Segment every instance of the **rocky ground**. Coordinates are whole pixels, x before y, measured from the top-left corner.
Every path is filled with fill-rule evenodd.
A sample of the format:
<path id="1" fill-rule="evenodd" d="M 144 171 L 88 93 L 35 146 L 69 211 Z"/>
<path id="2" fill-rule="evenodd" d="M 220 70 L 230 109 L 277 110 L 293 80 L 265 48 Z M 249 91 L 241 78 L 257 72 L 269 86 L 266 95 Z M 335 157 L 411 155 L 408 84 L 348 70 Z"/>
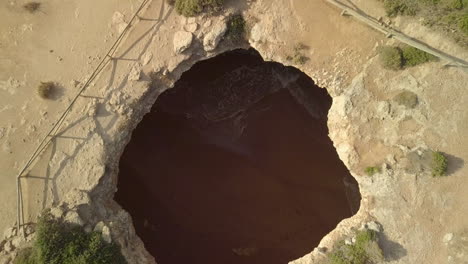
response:
<path id="1" fill-rule="evenodd" d="M 161 92 L 168 88 L 195 62 L 235 47 L 220 40 L 226 29 L 226 18 L 229 13 L 243 12 L 251 32 L 249 42 L 266 59 L 296 66 L 310 76 L 333 96 L 333 105 L 329 115 L 330 135 L 340 156 L 359 183 L 363 199 L 357 215 L 340 223 L 336 229 L 323 239 L 319 248 L 293 263 L 318 263 L 324 258 L 323 251 L 367 220 L 375 220 L 381 224 L 385 237 L 381 242 L 387 259 L 391 263 L 467 263 L 468 255 L 466 216 L 468 212 L 468 198 L 463 188 L 468 181 L 464 164 L 468 157 L 468 139 L 462 135 L 468 130 L 467 92 L 468 75 L 463 69 L 443 66 L 444 62 L 435 62 L 396 72 L 382 69 L 377 56 L 377 47 L 394 42 L 349 17 L 340 16 L 341 11 L 321 0 L 228 1 L 225 13 L 188 18 L 181 17 L 163 0 L 153 0 L 148 4 L 106 68 L 78 100 L 61 131 L 22 182 L 26 222 L 33 222 L 43 208 L 54 206 L 58 216 L 81 222 L 88 229 L 99 229 L 121 244 L 130 263 L 154 263 L 129 225 L 130 218 L 112 199 L 117 179 L 117 163 L 133 129 Z M 33 150 L 104 55 L 106 50 L 122 30 L 141 1 L 67 1 L 44 1 L 39 13 L 31 14 L 21 9 L 22 1 L 1 2 L 0 47 L 0 148 L 1 186 L 0 229 L 5 229 L 15 224 L 15 175 Z M 394 20 L 392 24 L 403 32 L 447 53 L 468 61 L 468 51 L 408 18 Z M 449 176 L 442 178 L 432 178 L 419 163 L 427 149 L 440 150 L 449 156 Z M 22 244 L 14 229 L 7 229 L 6 239 L 1 244 L 0 263 L 7 263 Z M 40 81 L 55 81 L 61 85 L 54 100 L 42 100 L 35 93 Z M 352 3 L 375 18 L 384 14 L 379 2 L 356 0 Z M 417 94 L 418 102 L 413 108 L 398 104 L 393 97 L 404 90 Z M 368 166 L 379 166 L 383 171 L 369 178 L 362 170 Z M 303 64 L 293 59 L 298 51 L 309 59 Z"/>

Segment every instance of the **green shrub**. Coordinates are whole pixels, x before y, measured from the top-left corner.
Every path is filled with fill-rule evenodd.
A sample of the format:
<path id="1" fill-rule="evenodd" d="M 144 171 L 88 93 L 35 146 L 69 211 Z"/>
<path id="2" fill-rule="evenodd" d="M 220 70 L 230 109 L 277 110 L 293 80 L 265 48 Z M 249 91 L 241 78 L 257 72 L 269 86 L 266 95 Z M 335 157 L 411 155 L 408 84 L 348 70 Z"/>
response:
<path id="1" fill-rule="evenodd" d="M 438 58 L 430 54 L 411 46 L 404 46 L 402 49 L 403 62 L 404 66 L 415 66 L 426 62 L 433 61 L 437 60 Z"/>
<path id="2" fill-rule="evenodd" d="M 432 175 L 433 177 L 437 177 L 444 176 L 446 173 L 448 164 L 447 159 L 441 152 L 435 151 L 432 155 L 432 162 L 431 166 L 432 170 Z"/>
<path id="3" fill-rule="evenodd" d="M 122 264 L 127 263 L 125 259 L 122 255 L 118 246 L 113 243 L 108 243 L 103 240 L 101 234 L 97 232 L 87 233 L 79 226 L 68 224 L 54 219 L 49 213 L 45 213 L 40 219 L 37 227 L 36 240 L 32 249 L 27 249 L 27 251 L 22 253 L 21 257 L 15 259 L 15 264 L 28 264 L 32 263 L 37 264 Z"/>
<path id="4" fill-rule="evenodd" d="M 378 238 L 376 232 L 372 230 L 362 230 L 357 233 L 355 238 L 356 242 L 350 245 L 344 243 L 344 241 L 340 241 L 334 249 L 328 256 L 329 260 L 329 264 L 358 264 L 379 263 L 384 260 L 383 253 L 377 242 Z"/>
<path id="5" fill-rule="evenodd" d="M 380 173 L 380 168 L 376 167 L 368 166 L 370 167 L 366 167 L 364 171 L 365 171 L 365 172 L 368 176 L 372 176 L 377 173 Z"/>
<path id="6" fill-rule="evenodd" d="M 463 9 L 464 5 L 463 0 L 453 0 L 451 6 L 451 8 L 458 10 L 459 10 Z"/>
<path id="7" fill-rule="evenodd" d="M 244 19 L 242 15 L 234 15 L 229 18 L 227 25 L 227 27 L 226 36 L 225 34 L 226 39 L 233 41 L 239 41 L 243 39 L 245 34 L 245 28 L 246 24 Z"/>
<path id="8" fill-rule="evenodd" d="M 464 14 L 466 15 L 461 16 L 459 20 L 458 25 L 461 30 L 463 33 L 468 35 L 468 14 Z"/>
<path id="9" fill-rule="evenodd" d="M 207 10 L 217 10 L 223 6 L 224 0 L 175 0 L 175 7 L 178 13 L 184 16 L 189 17 L 198 15 L 200 13 L 206 9 Z"/>
<path id="10" fill-rule="evenodd" d="M 417 11 L 417 9 L 415 5 L 413 5 L 411 1 L 403 0 L 384 0 L 384 8 L 386 12 L 386 14 L 390 17 L 394 17 L 398 15 L 407 15 L 412 16 L 416 15 Z"/>
<path id="11" fill-rule="evenodd" d="M 385 46 L 379 49 L 379 51 L 380 59 L 384 67 L 385 68 L 393 70 L 398 70 L 402 69 L 403 65 L 403 58 L 401 49 L 397 47 Z"/>
<path id="12" fill-rule="evenodd" d="M 411 109 L 416 107 L 418 103 L 418 98 L 416 94 L 412 92 L 408 91 L 402 91 L 394 97 L 394 101 L 398 103 L 399 104 Z"/>
<path id="13" fill-rule="evenodd" d="M 39 11 L 41 4 L 42 3 L 36 2 L 29 2 L 25 4 L 24 3 L 23 8 L 26 10 L 31 13 L 35 13 L 35 12 Z"/>

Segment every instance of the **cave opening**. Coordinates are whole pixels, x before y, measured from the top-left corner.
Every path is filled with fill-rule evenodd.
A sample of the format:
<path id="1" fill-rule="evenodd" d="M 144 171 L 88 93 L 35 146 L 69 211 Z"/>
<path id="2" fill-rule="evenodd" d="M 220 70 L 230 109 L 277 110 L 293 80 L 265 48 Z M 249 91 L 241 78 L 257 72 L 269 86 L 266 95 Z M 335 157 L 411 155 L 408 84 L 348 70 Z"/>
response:
<path id="1" fill-rule="evenodd" d="M 254 49 L 231 51 L 197 63 L 180 77 L 173 88 L 160 95 L 153 107 L 136 128 L 120 160 L 118 190 L 115 196 L 116 201 L 131 214 L 136 231 L 158 264 L 204 263 L 243 264 L 285 264 L 312 251 L 326 234 L 333 230 L 340 221 L 353 215 L 359 209 L 360 197 L 357 183 L 339 158 L 328 135 L 327 116 L 332 100 L 325 89 L 317 87 L 309 77 L 297 69 L 272 62 L 265 62 Z"/>

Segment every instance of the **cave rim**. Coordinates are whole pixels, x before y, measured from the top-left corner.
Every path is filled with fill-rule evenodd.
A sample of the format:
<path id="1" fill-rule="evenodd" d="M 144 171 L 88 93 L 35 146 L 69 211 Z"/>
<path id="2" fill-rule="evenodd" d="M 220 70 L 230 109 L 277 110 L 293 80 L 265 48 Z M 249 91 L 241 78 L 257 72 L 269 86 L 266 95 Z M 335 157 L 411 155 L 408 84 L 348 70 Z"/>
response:
<path id="1" fill-rule="evenodd" d="M 254 52 L 261 60 L 261 64 L 269 63 L 281 66 L 287 69 L 291 69 L 300 73 L 304 77 L 312 82 L 313 86 L 325 92 L 330 101 L 330 103 L 326 110 L 325 127 L 328 134 L 329 129 L 328 124 L 328 114 L 331 109 L 333 101 L 333 97 L 328 92 L 327 88 L 321 87 L 312 78 L 299 68 L 289 65 L 285 65 L 280 62 L 272 61 L 267 61 L 262 57 L 258 51 L 251 47 L 247 48 L 239 48 L 225 51 L 208 58 L 196 61 L 185 71 L 178 78 L 173 85 L 159 94 L 156 100 L 152 104 L 150 113 L 157 104 L 162 95 L 167 92 L 175 90 L 177 83 L 181 81 L 184 77 L 184 75 L 191 71 L 198 63 L 208 63 L 212 60 L 233 52 L 241 51 L 250 53 Z M 328 140 L 332 143 L 332 147 L 338 159 L 342 164 L 348 173 L 351 179 L 358 185 L 359 201 L 358 209 L 347 217 L 340 219 L 336 224 L 328 233 L 324 234 L 321 238 L 306 254 L 311 252 L 315 249 L 318 248 L 322 240 L 339 227 L 340 223 L 344 220 L 356 217 L 362 208 L 361 200 L 362 198 L 359 185 L 355 177 L 340 158 L 331 138 L 327 135 Z M 114 200 L 129 213 L 133 221 L 133 216 L 130 210 L 121 205 L 121 203 L 116 200 L 117 191 L 114 195 Z M 144 118 L 138 122 L 137 127 L 134 128 L 130 140 L 133 139 L 133 133 L 144 120 Z M 118 180 L 117 185 L 119 184 L 121 176 L 119 171 L 117 176 Z M 303 256 L 299 256 L 288 261 L 293 261 L 302 257 Z M 152 253 L 147 249 L 157 260 L 158 256 Z M 119 159 L 119 163 L 118 167 L 120 168 L 120 161 L 123 155 Z M 125 146 L 123 152 L 125 152 L 127 146 Z M 141 234 L 137 233 L 137 234 L 141 239 Z M 136 228 L 135 222 L 133 225 Z M 145 246 L 146 248 L 146 242 L 144 242 Z M 281 90 L 287 90 L 286 88 Z"/>

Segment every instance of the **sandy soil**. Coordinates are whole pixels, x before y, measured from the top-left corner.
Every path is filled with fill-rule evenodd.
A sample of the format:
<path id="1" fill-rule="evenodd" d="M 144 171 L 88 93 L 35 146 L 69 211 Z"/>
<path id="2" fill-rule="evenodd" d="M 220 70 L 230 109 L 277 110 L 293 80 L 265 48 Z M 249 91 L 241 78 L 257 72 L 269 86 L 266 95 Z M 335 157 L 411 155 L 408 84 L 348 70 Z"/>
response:
<path id="1" fill-rule="evenodd" d="M 27 1 L 1 1 L 0 6 L 0 128 L 0 167 L 2 171 L 0 178 L 0 192 L 3 200 L 0 216 L 0 231 L 11 225 L 15 222 L 16 213 L 15 209 L 16 199 L 15 177 L 34 149 L 50 128 L 79 87 L 79 82 L 83 82 L 87 75 L 91 73 L 97 62 L 109 47 L 122 28 L 122 18 L 130 16 L 138 6 L 138 0 L 123 1 L 113 0 L 104 2 L 100 1 L 42 1 L 41 9 L 32 15 L 21 7 Z M 37 88 L 41 81 L 53 81 L 61 85 L 53 100 L 42 100 L 37 94 Z M 41 208 L 51 200 L 45 202 L 40 190 L 44 180 L 38 178 L 34 183 L 37 194 L 32 197 L 33 206 Z M 43 177 L 43 175 L 32 172 L 33 176 Z"/>

